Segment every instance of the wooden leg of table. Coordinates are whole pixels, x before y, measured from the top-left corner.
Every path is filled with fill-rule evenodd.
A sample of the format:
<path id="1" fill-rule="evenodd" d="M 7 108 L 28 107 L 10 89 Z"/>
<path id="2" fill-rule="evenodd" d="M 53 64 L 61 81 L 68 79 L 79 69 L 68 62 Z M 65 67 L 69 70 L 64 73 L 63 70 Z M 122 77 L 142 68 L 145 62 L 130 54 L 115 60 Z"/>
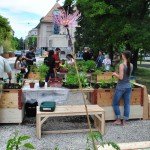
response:
<path id="1" fill-rule="evenodd" d="M 102 115 L 100 116 L 102 116 L 101 119 L 102 117 L 101 124 L 101 132 L 104 136 L 105 132 L 105 112 L 104 111 Z"/>
<path id="2" fill-rule="evenodd" d="M 38 139 L 42 138 L 41 137 L 41 119 L 40 115 L 37 114 L 36 117 L 36 134 Z"/>
<path id="3" fill-rule="evenodd" d="M 95 115 L 94 118 L 94 123 L 95 129 L 96 127 L 99 131 L 100 133 L 101 131 L 101 120 L 100 120 L 98 115 Z"/>

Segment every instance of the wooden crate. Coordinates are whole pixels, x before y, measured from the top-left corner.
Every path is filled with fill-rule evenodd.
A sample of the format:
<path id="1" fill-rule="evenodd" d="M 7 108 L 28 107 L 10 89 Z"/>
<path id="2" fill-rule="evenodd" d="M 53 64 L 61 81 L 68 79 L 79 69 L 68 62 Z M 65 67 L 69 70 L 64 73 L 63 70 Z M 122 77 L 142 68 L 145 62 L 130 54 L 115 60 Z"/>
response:
<path id="1" fill-rule="evenodd" d="M 39 73 L 37 72 L 29 72 L 28 77 L 28 79 L 33 80 L 39 80 Z"/>
<path id="2" fill-rule="evenodd" d="M 24 113 L 24 106 L 22 100 L 22 90 L 20 89 L 3 89 L 2 94 L 2 96 L 0 102 L 0 123 L 21 123 L 23 119 Z"/>
<path id="3" fill-rule="evenodd" d="M 96 102 L 99 106 L 103 107 L 108 106 L 112 106 L 112 102 L 114 95 L 115 89 L 101 89 L 94 91 L 96 92 L 95 97 L 95 104 Z M 131 99 L 130 104 L 131 105 L 143 105 L 142 88 L 138 87 L 140 88 L 134 88 L 132 91 Z M 120 105 L 124 105 L 124 100 L 122 99 L 121 98 Z"/>
<path id="4" fill-rule="evenodd" d="M 136 83 L 134 83 L 137 88 L 135 88 L 132 94 L 131 100 L 130 115 L 130 119 L 136 119 L 140 118 L 147 119 L 149 118 L 150 119 L 149 115 L 150 113 L 149 106 L 150 108 L 148 101 L 148 95 L 146 86 Z M 106 112 L 105 119 L 108 120 L 114 120 L 115 118 L 115 116 L 114 111 L 112 106 L 112 102 L 114 91 L 114 89 L 107 89 L 109 91 L 105 91 L 106 89 L 102 89 L 100 94 L 95 89 L 93 93 L 89 93 L 87 98 L 91 104 L 97 104 L 102 107 L 105 111 Z M 124 110 L 123 104 L 123 102 L 121 99 L 120 106 L 120 108 L 122 115 Z"/>
<path id="5" fill-rule="evenodd" d="M 92 74 L 92 81 L 96 82 L 100 82 L 100 80 L 104 80 L 107 81 L 113 78 L 112 77 L 113 72 L 103 72 L 97 75 L 96 74 Z"/>

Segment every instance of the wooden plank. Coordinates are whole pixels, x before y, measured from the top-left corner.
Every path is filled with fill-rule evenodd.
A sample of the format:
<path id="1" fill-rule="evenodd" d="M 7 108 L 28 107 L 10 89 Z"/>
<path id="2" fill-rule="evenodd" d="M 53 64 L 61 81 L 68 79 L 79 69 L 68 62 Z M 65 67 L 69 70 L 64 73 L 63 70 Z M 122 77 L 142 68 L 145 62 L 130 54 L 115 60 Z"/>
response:
<path id="1" fill-rule="evenodd" d="M 138 105 L 131 105 L 130 108 L 130 115 L 129 119 L 139 119 L 143 118 L 143 107 Z M 116 118 L 113 107 L 112 106 L 108 106 L 106 107 L 102 107 L 105 111 L 105 120 L 115 120 Z M 121 116 L 123 116 L 124 108 L 125 107 L 121 106 L 120 107 Z"/>
<path id="2" fill-rule="evenodd" d="M 145 148 L 150 148 L 150 141 L 143 141 L 145 142 L 140 142 L 126 143 L 122 143 L 118 144 L 121 150 L 137 150 Z M 113 150 L 115 149 L 110 146 L 106 145 L 105 144 L 104 148 L 99 146 L 98 144 L 97 149 L 98 150 Z"/>
<path id="3" fill-rule="evenodd" d="M 51 115 L 60 114 L 69 114 L 67 113 L 71 114 L 70 113 L 72 114 L 77 113 L 77 114 L 81 113 L 85 113 L 86 112 L 85 110 L 85 106 L 83 105 L 69 105 L 65 106 L 57 106 L 54 112 L 40 112 L 39 109 L 39 105 L 37 108 L 37 114 L 47 115 L 48 114 L 53 114 Z M 90 113 L 103 112 L 104 110 L 100 107 L 97 105 L 87 105 L 88 111 Z"/>
<path id="4" fill-rule="evenodd" d="M 24 107 L 23 105 L 22 110 L 20 110 L 17 108 L 0 108 L 0 123 L 22 123 L 24 116 Z"/>
<path id="5" fill-rule="evenodd" d="M 149 107 L 148 109 L 149 105 L 148 102 L 149 104 L 148 94 L 146 86 L 143 87 L 144 92 L 143 99 L 143 119 L 145 120 L 149 118 L 148 113 L 149 115 L 149 109 L 148 111 Z"/>
<path id="6" fill-rule="evenodd" d="M 49 131 L 43 131 L 40 133 L 45 134 L 60 134 L 73 133 L 77 133 L 90 132 L 90 130 L 88 129 L 78 129 L 74 130 L 63 130 Z M 98 131 L 98 129 L 92 129 L 92 131 Z"/>
<path id="7" fill-rule="evenodd" d="M 6 90 L 3 90 L 2 96 L 0 102 L 0 108 L 18 108 L 18 90 L 16 89 L 10 89 Z"/>

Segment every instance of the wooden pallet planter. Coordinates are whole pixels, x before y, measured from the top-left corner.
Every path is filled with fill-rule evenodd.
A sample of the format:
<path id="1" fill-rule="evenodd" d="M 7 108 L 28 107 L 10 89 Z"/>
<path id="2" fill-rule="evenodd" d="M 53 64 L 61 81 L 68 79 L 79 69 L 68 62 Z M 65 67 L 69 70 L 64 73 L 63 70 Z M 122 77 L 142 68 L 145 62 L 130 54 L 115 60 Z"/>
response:
<path id="1" fill-rule="evenodd" d="M 148 99 L 147 88 L 143 85 L 136 83 L 134 83 L 136 87 L 134 88 L 132 92 L 130 104 L 131 104 L 130 117 L 130 119 L 134 119 L 139 118 L 148 119 Z M 106 111 L 106 117 L 105 115 L 106 120 L 114 120 L 115 118 L 114 110 L 113 109 L 112 105 L 112 101 L 114 94 L 115 89 L 97 89 L 99 90 L 94 90 L 94 92 L 90 94 L 88 94 L 88 100 L 93 104 L 97 104 L 101 107 Z M 121 114 L 123 114 L 124 107 L 122 106 L 124 105 L 123 98 L 120 102 L 120 103 Z"/>
<path id="2" fill-rule="evenodd" d="M 39 80 L 39 73 L 37 72 L 29 72 L 28 77 L 28 79 L 33 80 Z"/>
<path id="3" fill-rule="evenodd" d="M 113 72 L 103 72 L 97 75 L 95 74 L 92 74 L 92 81 L 96 82 L 100 82 L 100 80 L 110 81 L 108 80 L 112 79 L 112 76 Z"/>
<path id="4" fill-rule="evenodd" d="M 36 134 L 38 139 L 42 138 L 41 137 L 41 133 L 60 133 L 67 133 L 84 132 L 89 132 L 89 129 L 85 129 L 71 130 L 66 130 L 48 131 L 41 131 L 41 127 L 44 122 L 50 117 L 67 116 L 77 116 L 86 115 L 85 106 L 83 105 L 68 105 L 66 106 L 57 106 L 54 112 L 43 112 L 39 111 L 39 106 L 37 106 L 36 119 Z M 97 122 L 95 122 L 95 127 L 98 129 L 92 129 L 92 131 L 98 131 L 102 133 L 103 135 L 105 132 L 105 112 L 102 108 L 97 105 L 87 105 L 87 107 L 89 115 L 93 115 L 97 120 Z"/>
<path id="5" fill-rule="evenodd" d="M 143 149 L 148 150 L 147 148 L 150 148 L 150 141 L 143 141 L 145 142 L 140 142 L 126 143 L 121 143 L 117 145 L 119 146 L 121 150 L 143 150 L 141 149 L 145 150 Z M 97 150 L 116 150 L 110 146 L 105 145 L 104 148 L 99 146 L 97 146 Z"/>
<path id="6" fill-rule="evenodd" d="M 24 113 L 24 106 L 22 102 L 22 90 L 20 89 L 3 89 L 2 92 L 2 96 L 0 102 L 0 123 L 21 123 L 23 119 Z"/>

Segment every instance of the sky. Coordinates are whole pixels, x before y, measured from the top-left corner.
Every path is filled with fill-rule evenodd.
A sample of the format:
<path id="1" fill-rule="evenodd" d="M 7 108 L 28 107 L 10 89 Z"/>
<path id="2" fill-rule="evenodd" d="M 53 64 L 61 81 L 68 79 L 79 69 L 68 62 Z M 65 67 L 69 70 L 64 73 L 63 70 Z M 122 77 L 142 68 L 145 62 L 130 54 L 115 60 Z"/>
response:
<path id="1" fill-rule="evenodd" d="M 1 15 L 9 20 L 11 26 L 15 33 L 15 37 L 19 38 L 23 37 L 24 39 L 27 35 L 29 30 L 30 31 L 33 28 L 37 26 L 41 18 L 45 16 L 55 4 L 57 0 L 0 0 L 0 15 Z M 59 4 L 62 5 L 63 5 L 64 0 L 59 0 Z"/>

